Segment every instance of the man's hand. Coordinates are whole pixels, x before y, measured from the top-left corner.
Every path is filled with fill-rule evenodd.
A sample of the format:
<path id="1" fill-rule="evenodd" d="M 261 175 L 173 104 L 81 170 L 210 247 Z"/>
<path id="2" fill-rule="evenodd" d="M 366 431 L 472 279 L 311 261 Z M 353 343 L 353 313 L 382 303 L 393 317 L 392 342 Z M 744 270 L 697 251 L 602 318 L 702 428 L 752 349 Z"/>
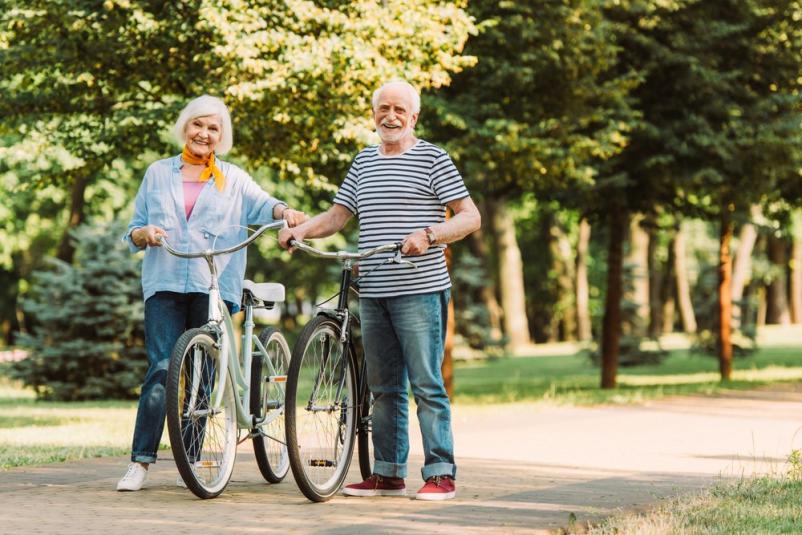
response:
<path id="1" fill-rule="evenodd" d="M 429 248 L 429 241 L 427 236 L 425 230 L 421 229 L 410 234 L 403 240 L 403 244 L 401 250 L 402 254 L 410 256 L 423 255 Z"/>
<path id="2" fill-rule="evenodd" d="M 303 223 L 307 221 L 310 218 L 304 212 L 288 208 L 283 211 L 282 215 L 282 219 L 286 220 L 289 227 L 294 227 Z"/>
<path id="3" fill-rule="evenodd" d="M 160 239 L 162 237 L 166 237 L 167 233 L 162 229 L 154 225 L 146 225 L 146 226 L 135 229 L 131 232 L 131 238 L 133 242 L 137 247 L 142 248 L 149 246 L 154 246 L 158 247 L 162 245 Z"/>
<path id="4" fill-rule="evenodd" d="M 288 242 L 291 240 L 302 241 L 304 238 L 304 234 L 300 229 L 296 228 L 291 229 L 289 228 L 284 228 L 279 231 L 278 238 L 279 243 L 282 248 L 289 249 L 291 253 L 293 249 L 289 247 Z"/>

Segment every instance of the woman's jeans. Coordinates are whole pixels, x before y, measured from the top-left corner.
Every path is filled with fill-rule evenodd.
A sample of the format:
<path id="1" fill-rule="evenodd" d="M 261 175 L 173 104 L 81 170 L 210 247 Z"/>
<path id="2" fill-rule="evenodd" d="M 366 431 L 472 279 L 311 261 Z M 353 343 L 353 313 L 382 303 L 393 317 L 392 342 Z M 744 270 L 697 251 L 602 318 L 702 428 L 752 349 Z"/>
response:
<path id="1" fill-rule="evenodd" d="M 422 475 L 424 480 L 437 475 L 456 476 L 451 427 L 450 405 L 441 371 L 443 358 L 450 290 L 440 292 L 387 298 L 360 298 L 362 336 L 366 358 L 369 387 L 375 398 L 372 423 L 375 463 L 374 472 L 385 477 L 406 477 L 409 448 L 408 425 L 408 380 L 417 405 L 417 414 L 423 440 L 425 459 Z"/>
<path id="2" fill-rule="evenodd" d="M 131 460 L 136 462 L 151 463 L 156 461 L 159 443 L 163 432 L 165 417 L 165 387 L 170 356 L 178 339 L 186 330 L 204 325 L 208 320 L 208 294 L 198 293 L 158 292 L 145 301 L 145 343 L 149 366 L 141 391 L 133 439 Z M 226 303 L 230 311 L 235 308 L 231 303 Z"/>

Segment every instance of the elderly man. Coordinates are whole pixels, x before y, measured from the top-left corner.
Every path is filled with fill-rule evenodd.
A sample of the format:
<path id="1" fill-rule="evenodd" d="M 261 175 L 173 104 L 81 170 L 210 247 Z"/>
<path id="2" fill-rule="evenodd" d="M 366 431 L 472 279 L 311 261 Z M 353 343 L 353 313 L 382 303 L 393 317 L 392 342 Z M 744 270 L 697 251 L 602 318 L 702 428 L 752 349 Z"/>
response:
<path id="1" fill-rule="evenodd" d="M 372 101 L 374 123 L 382 143 L 362 150 L 356 157 L 329 210 L 296 227 L 283 230 L 278 239 L 285 248 L 290 239 L 323 238 L 340 230 L 354 214 L 359 218 L 359 249 L 367 249 L 385 243 L 403 241 L 402 253 L 418 266 L 415 270 L 377 258 L 366 259 L 361 266 L 364 273 L 377 266 L 361 283 L 360 302 L 362 335 L 367 363 L 368 382 L 375 399 L 373 416 L 374 474 L 363 482 L 346 486 L 343 493 L 350 496 L 390 496 L 406 494 L 405 482 L 409 447 L 407 378 L 415 398 L 425 454 L 422 476 L 426 483 L 415 495 L 418 500 L 443 500 L 455 497 L 455 467 L 451 426 L 450 405 L 441 373 L 451 282 L 445 265 L 445 245 L 463 238 L 480 227 L 481 217 L 450 157 L 443 149 L 415 137 L 414 130 L 420 111 L 420 96 L 409 83 L 396 79 L 375 90 Z M 454 211 L 453 217 L 445 221 L 446 206 Z"/>

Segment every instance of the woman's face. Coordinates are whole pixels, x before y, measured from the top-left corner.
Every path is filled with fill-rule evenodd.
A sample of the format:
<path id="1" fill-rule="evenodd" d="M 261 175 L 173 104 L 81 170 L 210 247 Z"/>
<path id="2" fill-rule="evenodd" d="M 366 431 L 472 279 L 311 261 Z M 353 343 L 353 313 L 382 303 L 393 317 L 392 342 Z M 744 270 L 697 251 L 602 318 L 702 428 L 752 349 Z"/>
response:
<path id="1" fill-rule="evenodd" d="M 206 158 L 212 153 L 222 137 L 222 122 L 219 116 L 215 115 L 195 117 L 189 121 L 185 127 L 186 145 L 190 153 L 199 158 Z"/>

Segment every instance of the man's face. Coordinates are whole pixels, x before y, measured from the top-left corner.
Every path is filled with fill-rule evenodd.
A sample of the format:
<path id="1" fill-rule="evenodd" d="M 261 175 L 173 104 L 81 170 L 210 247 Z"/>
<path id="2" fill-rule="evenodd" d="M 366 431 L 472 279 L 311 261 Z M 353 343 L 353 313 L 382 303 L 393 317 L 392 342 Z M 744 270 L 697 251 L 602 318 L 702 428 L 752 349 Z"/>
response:
<path id="1" fill-rule="evenodd" d="M 411 135 L 418 118 L 418 113 L 412 113 L 413 107 L 411 97 L 406 89 L 391 85 L 381 90 L 376 108 L 373 111 L 376 130 L 383 142 L 393 143 L 398 142 Z"/>

